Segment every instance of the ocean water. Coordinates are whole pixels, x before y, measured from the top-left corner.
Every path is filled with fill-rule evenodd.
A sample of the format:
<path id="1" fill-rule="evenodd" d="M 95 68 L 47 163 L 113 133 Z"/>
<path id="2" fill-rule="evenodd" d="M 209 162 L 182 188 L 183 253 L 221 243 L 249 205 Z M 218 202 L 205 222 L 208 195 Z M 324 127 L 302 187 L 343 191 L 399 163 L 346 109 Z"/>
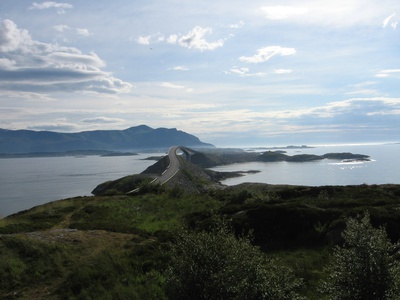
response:
<path id="1" fill-rule="evenodd" d="M 336 185 L 382 184 L 400 184 L 400 144 L 387 144 L 383 145 L 359 145 L 317 146 L 314 148 L 285 150 L 287 155 L 304 154 L 313 154 L 322 155 L 328 153 L 333 153 L 350 152 L 356 154 L 362 154 L 369 155 L 371 161 L 343 162 L 339 160 L 330 160 L 326 159 L 312 162 L 282 162 L 252 163 L 234 164 L 212 168 L 212 170 L 221 171 L 241 171 L 256 170 L 261 172 L 253 174 L 245 174 L 245 176 L 228 179 L 221 183 L 228 185 L 234 185 L 245 182 L 256 182 L 272 184 L 284 184 L 313 186 Z M 259 148 L 254 151 L 261 151 Z"/>
<path id="2" fill-rule="evenodd" d="M 13 213 L 52 201 L 77 196 L 88 196 L 97 185 L 103 182 L 120 178 L 127 175 L 138 174 L 156 162 L 143 159 L 151 156 L 160 156 L 160 153 L 147 153 L 134 156 L 108 157 L 93 156 L 79 157 L 29 158 L 18 158 L 0 159 L 0 217 L 4 217 Z M 286 184 L 316 186 L 329 185 L 380 184 L 390 183 L 400 184 L 400 143 L 387 145 L 356 145 L 334 146 L 319 146 L 315 148 L 286 150 L 288 155 L 303 154 L 322 154 L 334 152 L 348 152 L 369 155 L 372 161 L 347 163 L 335 160 L 326 160 L 311 162 L 295 163 L 291 162 L 251 163 L 235 164 L 213 168 L 213 170 L 224 171 L 240 171 L 257 170 L 261 172 L 230 179 L 221 182 L 227 185 L 234 185 L 245 182 L 257 182 L 273 184 Z M 252 151 L 267 151 L 260 149 L 248 149 Z"/>
<path id="3" fill-rule="evenodd" d="M 52 201 L 77 196 L 87 196 L 91 195 L 91 191 L 99 184 L 109 180 L 114 180 L 128 175 L 141 173 L 149 166 L 156 162 L 153 160 L 143 160 L 150 156 L 159 156 L 164 155 L 159 153 L 147 153 L 133 156 L 123 156 L 109 157 L 93 156 L 75 157 L 71 156 L 61 157 L 33 158 L 14 158 L 0 159 L 0 218 L 17 212 L 23 210 Z"/>

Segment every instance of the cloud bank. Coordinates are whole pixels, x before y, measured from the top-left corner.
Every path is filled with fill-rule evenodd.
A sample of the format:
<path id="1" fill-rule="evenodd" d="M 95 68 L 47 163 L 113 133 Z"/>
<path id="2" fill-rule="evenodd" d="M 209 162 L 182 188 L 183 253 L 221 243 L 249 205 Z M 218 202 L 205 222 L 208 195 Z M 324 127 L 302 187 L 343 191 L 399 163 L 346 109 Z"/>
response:
<path id="1" fill-rule="evenodd" d="M 11 20 L 5 19 L 0 24 L 0 54 L 2 58 L 0 60 L 0 86 L 2 90 L 33 92 L 67 92 L 89 91 L 99 93 L 115 93 L 126 92 L 130 90 L 131 86 L 130 84 L 114 77 L 109 73 L 102 70 L 106 63 L 95 53 L 93 52 L 87 54 L 83 53 L 77 48 L 60 46 L 56 44 L 43 43 L 32 39 L 27 30 L 19 29 L 15 23 Z M 85 30 L 80 34 L 87 34 Z"/>

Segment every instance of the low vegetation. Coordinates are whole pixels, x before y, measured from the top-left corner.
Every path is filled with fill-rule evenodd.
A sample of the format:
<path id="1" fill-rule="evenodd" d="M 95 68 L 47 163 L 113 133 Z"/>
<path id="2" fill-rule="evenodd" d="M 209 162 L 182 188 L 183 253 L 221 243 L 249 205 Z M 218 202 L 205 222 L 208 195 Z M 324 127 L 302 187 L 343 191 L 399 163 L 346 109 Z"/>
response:
<path id="1" fill-rule="evenodd" d="M 188 299 L 221 299 L 269 299 L 273 300 L 296 299 L 303 299 L 297 292 L 300 288 L 302 283 L 301 279 L 297 279 L 290 268 L 278 265 L 270 256 L 265 255 L 258 247 L 252 245 L 248 236 L 242 236 L 236 237 L 224 223 L 218 223 L 208 231 L 184 232 L 179 235 L 171 250 L 171 260 L 166 273 L 165 291 L 169 299 L 183 300 Z"/>
<path id="2" fill-rule="evenodd" d="M 152 185 L 146 179 L 133 177 L 106 184 L 100 195 L 91 197 L 78 197 L 54 202 L 12 215 L 0 221 L 0 299 L 395 299 L 399 296 L 397 283 L 400 275 L 398 264 L 399 259 L 397 242 L 400 238 L 400 185 L 327 186 L 316 187 L 245 184 L 221 189 L 212 185 L 210 179 L 193 167 L 189 168 L 167 186 Z M 370 294 L 378 290 L 383 292 L 374 298 L 355 297 L 365 291 Z M 137 193 L 126 195 L 121 191 L 136 185 L 140 187 Z M 363 270 L 367 266 L 372 266 L 373 273 L 366 281 Z M 339 288 L 350 292 L 349 277 L 355 294 L 346 295 L 338 293 Z M 364 261 L 358 257 L 371 257 Z M 377 279 L 384 279 L 385 285 Z M 351 273 L 354 268 L 359 273 Z"/>
<path id="3" fill-rule="evenodd" d="M 388 299 L 399 299 L 399 289 L 400 263 L 394 256 L 400 244 L 393 244 L 389 241 L 384 227 L 376 228 L 371 227 L 368 211 L 364 216 L 361 220 L 349 219 L 345 230 L 343 236 L 345 242 L 342 247 L 336 246 L 332 259 L 328 268 L 329 276 L 324 287 L 324 291 L 333 299 L 373 300 Z"/>

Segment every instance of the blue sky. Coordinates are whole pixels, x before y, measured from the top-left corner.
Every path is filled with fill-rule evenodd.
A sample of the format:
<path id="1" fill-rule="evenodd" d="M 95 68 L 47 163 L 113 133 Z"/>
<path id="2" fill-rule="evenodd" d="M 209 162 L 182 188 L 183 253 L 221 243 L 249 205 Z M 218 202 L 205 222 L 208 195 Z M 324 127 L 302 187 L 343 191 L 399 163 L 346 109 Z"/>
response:
<path id="1" fill-rule="evenodd" d="M 237 1 L 137 0 L 44 2 L 1 0 L 0 5 L 0 128 L 43 130 L 70 132 L 103 129 L 122 129 L 142 124 L 154 127 L 176 128 L 198 136 L 201 140 L 220 146 L 354 143 L 400 141 L 400 0 L 325 0 Z"/>

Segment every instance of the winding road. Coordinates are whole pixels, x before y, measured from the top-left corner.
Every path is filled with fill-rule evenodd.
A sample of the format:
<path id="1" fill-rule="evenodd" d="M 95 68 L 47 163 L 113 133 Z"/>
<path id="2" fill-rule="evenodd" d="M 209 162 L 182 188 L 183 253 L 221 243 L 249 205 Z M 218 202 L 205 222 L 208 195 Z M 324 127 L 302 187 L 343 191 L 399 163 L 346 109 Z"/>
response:
<path id="1" fill-rule="evenodd" d="M 170 148 L 168 153 L 169 161 L 169 165 L 165 171 L 159 176 L 153 180 L 153 183 L 162 185 L 166 183 L 176 175 L 179 171 L 180 167 L 180 163 L 177 152 L 180 148 L 179 146 L 175 146 Z"/>
<path id="2" fill-rule="evenodd" d="M 158 184 L 162 185 L 166 183 L 171 179 L 179 172 L 180 168 L 180 163 L 179 159 L 178 154 L 177 155 L 178 150 L 183 150 L 183 148 L 179 146 L 175 146 L 170 148 L 168 154 L 169 160 L 169 164 L 167 168 L 161 175 L 156 177 L 153 181 L 150 182 L 153 184 Z M 126 193 L 127 195 L 136 193 L 139 191 L 139 187 L 135 189 L 130 191 Z"/>

